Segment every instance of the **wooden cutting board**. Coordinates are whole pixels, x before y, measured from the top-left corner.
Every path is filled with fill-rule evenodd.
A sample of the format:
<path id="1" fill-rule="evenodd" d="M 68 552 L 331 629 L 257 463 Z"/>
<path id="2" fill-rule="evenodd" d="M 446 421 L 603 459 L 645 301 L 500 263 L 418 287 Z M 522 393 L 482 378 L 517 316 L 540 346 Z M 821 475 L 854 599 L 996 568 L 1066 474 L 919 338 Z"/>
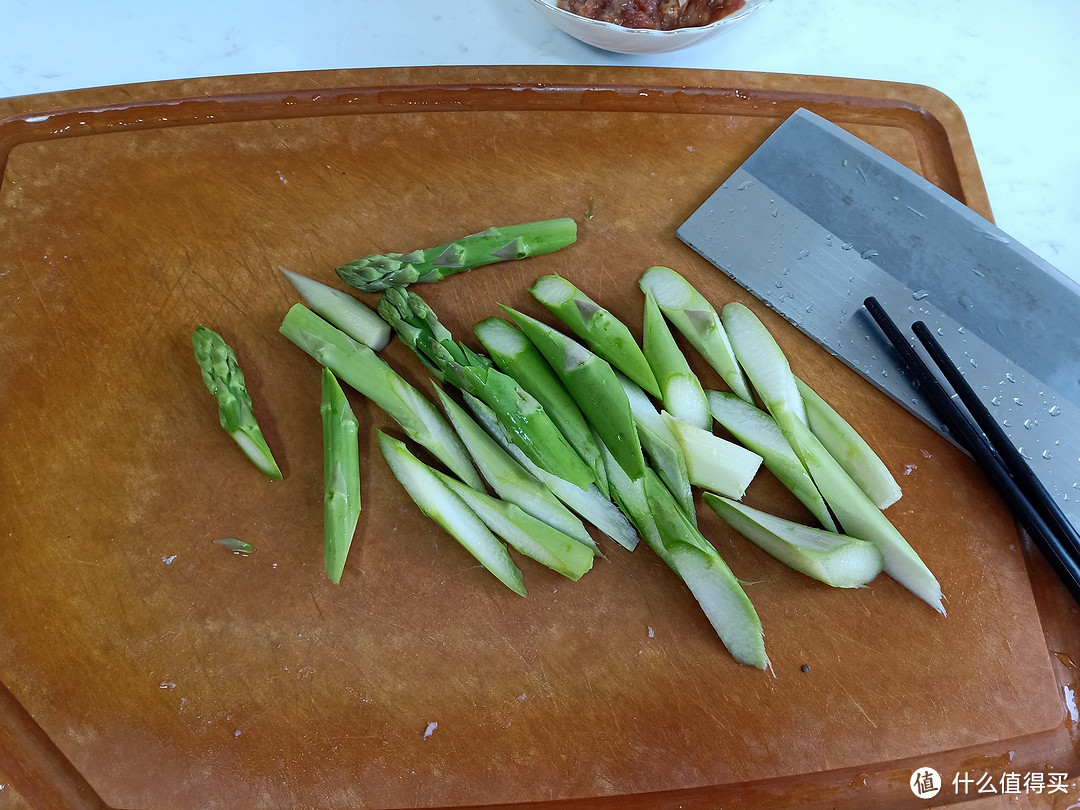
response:
<path id="1" fill-rule="evenodd" d="M 90 90 L 0 101 L 0 683 L 0 769 L 31 805 L 61 806 L 66 795 L 89 807 L 443 807 L 496 804 L 595 808 L 920 806 L 907 786 L 913 769 L 1070 772 L 1075 768 L 1076 612 L 971 461 L 675 240 L 674 229 L 792 110 L 805 105 L 886 151 L 986 216 L 990 210 L 960 111 L 927 87 L 839 79 L 661 69 L 519 67 L 366 70 L 237 77 Z M 528 599 L 503 589 L 409 501 L 378 455 L 374 431 L 395 426 L 359 396 L 364 507 L 349 564 L 339 587 L 322 574 L 319 369 L 276 331 L 295 295 L 279 266 L 336 284 L 333 267 L 371 251 L 410 251 L 490 226 L 559 216 L 578 219 L 579 242 L 558 254 L 476 271 L 420 291 L 460 339 L 503 302 L 542 316 L 525 289 L 539 274 L 562 273 L 639 330 L 642 304 L 636 279 L 651 264 L 683 271 L 713 302 L 746 301 L 772 329 L 796 368 L 877 447 L 906 493 L 888 513 L 940 578 L 948 601 L 944 619 L 884 576 L 858 592 L 830 590 L 767 559 L 703 508 L 700 525 L 742 580 L 762 617 L 773 675 L 740 666 L 729 657 L 688 592 L 644 545 L 632 555 L 601 539 L 608 557 L 576 584 L 523 560 Z M 279 483 L 262 478 L 222 431 L 191 354 L 190 331 L 200 322 L 221 332 L 238 351 L 265 432 L 286 475 Z M 748 502 L 797 518 L 801 509 L 764 473 L 747 493 Z M 420 388 L 430 390 L 421 365 L 397 343 L 385 353 Z M 236 536 L 258 549 L 241 557 L 213 542 Z M 706 385 L 722 385 L 698 362 Z"/>

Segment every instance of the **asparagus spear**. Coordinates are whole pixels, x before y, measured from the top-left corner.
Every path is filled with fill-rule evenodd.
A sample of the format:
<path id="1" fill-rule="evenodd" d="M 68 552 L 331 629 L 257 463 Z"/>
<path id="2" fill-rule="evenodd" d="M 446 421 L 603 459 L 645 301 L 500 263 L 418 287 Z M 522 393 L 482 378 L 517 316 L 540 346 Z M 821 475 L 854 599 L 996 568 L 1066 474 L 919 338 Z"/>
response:
<path id="1" fill-rule="evenodd" d="M 662 416 L 670 430 L 682 447 L 689 479 L 692 484 L 717 493 L 740 500 L 762 464 L 762 457 L 741 445 L 731 442 L 665 412 Z"/>
<path id="2" fill-rule="evenodd" d="M 773 417 L 753 404 L 731 392 L 706 391 L 713 417 L 742 444 L 762 457 L 764 466 L 801 501 L 826 530 L 837 531 L 836 524 L 823 498 L 806 469 L 777 425 Z"/>
<path id="3" fill-rule="evenodd" d="M 702 500 L 733 528 L 779 561 L 804 574 L 834 587 L 843 588 L 861 587 L 881 573 L 884 562 L 881 552 L 870 542 L 789 521 L 706 491 Z"/>
<path id="4" fill-rule="evenodd" d="M 521 572 L 502 543 L 485 524 L 440 477 L 438 472 L 415 457 L 402 442 L 378 431 L 378 441 L 382 452 L 394 475 L 424 514 L 432 518 L 444 528 L 491 573 L 512 590 L 522 596 L 526 596 L 526 590 Z"/>
<path id="5" fill-rule="evenodd" d="M 729 339 L 719 316 L 711 303 L 677 272 L 667 267 L 655 266 L 646 271 L 638 284 L 644 292 L 651 292 L 664 315 L 686 338 L 721 377 L 733 393 L 750 402 L 753 398 L 748 382 L 736 359 Z"/>
<path id="6" fill-rule="evenodd" d="M 273 479 L 282 479 L 282 474 L 268 446 L 254 415 L 252 401 L 234 351 L 218 333 L 199 324 L 192 334 L 194 352 L 204 383 L 217 400 L 221 427 L 235 440 L 245 454 L 264 474 Z"/>
<path id="7" fill-rule="evenodd" d="M 363 302 L 349 294 L 281 267 L 283 273 L 301 295 L 311 309 L 357 341 L 369 346 L 375 351 L 380 351 L 388 344 L 391 334 L 390 326 Z"/>
<path id="8" fill-rule="evenodd" d="M 388 289 L 380 298 L 378 310 L 404 342 L 443 380 L 479 398 L 495 411 L 503 425 L 510 431 L 514 441 L 538 466 L 582 488 L 588 487 L 594 480 L 591 471 L 535 398 L 523 390 L 513 378 L 493 368 L 490 360 L 455 342 L 420 296 L 408 290 Z"/>
<path id="9" fill-rule="evenodd" d="M 396 253 L 374 254 L 352 261 L 337 269 L 338 276 L 346 283 L 364 292 L 379 292 L 394 287 L 403 287 L 414 282 L 429 282 L 438 281 L 454 273 L 497 262 L 520 259 L 550 253 L 576 242 L 577 226 L 573 219 L 560 218 L 510 226 L 496 227 L 437 246 L 404 254 Z"/>
<path id="10" fill-rule="evenodd" d="M 523 389 L 535 397 L 575 450 L 592 471 L 595 482 L 604 494 L 608 495 L 607 477 L 599 447 L 592 431 L 574 400 L 538 350 L 517 327 L 503 319 L 492 317 L 479 322 L 474 328 L 474 332 L 498 368 L 516 380 Z"/>
<path id="11" fill-rule="evenodd" d="M 775 418 L 780 408 L 795 414 L 805 425 L 807 419 L 805 407 L 786 357 L 768 330 L 752 310 L 740 303 L 734 302 L 724 306 L 721 312 L 721 319 L 740 364 L 769 411 Z"/>
<path id="12" fill-rule="evenodd" d="M 593 352 L 605 360 L 653 396 L 660 397 L 660 390 L 650 364 L 628 328 L 605 308 L 601 307 L 569 281 L 557 275 L 547 275 L 538 279 L 530 289 L 534 297 L 562 321 Z"/>
<path id="13" fill-rule="evenodd" d="M 428 449 L 462 480 L 479 488 L 483 484 L 473 465 L 470 456 L 455 433 L 432 404 L 368 347 L 355 341 L 301 304 L 296 304 L 287 313 L 280 328 L 282 334 L 324 366 L 330 368 L 338 378 L 369 398 L 396 421 L 410 437 Z"/>
<path id="14" fill-rule="evenodd" d="M 515 504 L 495 498 L 472 488 L 440 472 L 439 477 L 491 530 L 519 552 L 576 582 L 592 567 L 594 555 L 593 549 L 554 528 L 526 512 Z"/>
<path id="15" fill-rule="evenodd" d="M 658 380 L 665 409 L 672 414 L 704 430 L 711 430 L 712 420 L 704 390 L 671 333 L 666 322 L 651 293 L 646 290 L 643 341 L 644 352 Z"/>
<path id="16" fill-rule="evenodd" d="M 594 541 L 583 524 L 548 488 L 517 461 L 462 408 L 443 391 L 436 386 L 436 391 L 447 417 L 469 452 L 484 478 L 501 499 L 515 504 L 528 513 L 586 545 L 596 553 L 600 553 Z"/>
<path id="17" fill-rule="evenodd" d="M 323 431 L 324 473 L 324 567 L 329 578 L 337 585 L 340 581 L 361 510 L 358 434 L 358 423 L 342 388 L 331 370 L 324 367 L 322 371 L 322 395 L 320 407 Z"/>
<path id="18" fill-rule="evenodd" d="M 901 488 L 880 458 L 857 432 L 821 397 L 807 384 L 796 377 L 796 384 L 806 407 L 809 427 L 830 453 L 879 508 L 884 509 L 896 502 L 902 495 Z"/>
<path id="19" fill-rule="evenodd" d="M 645 462 L 629 401 L 610 364 L 577 342 L 538 320 L 504 306 L 505 310 L 546 359 L 578 405 L 586 419 L 596 432 L 601 442 L 610 449 L 614 457 L 632 479 L 636 480 L 644 474 Z"/>

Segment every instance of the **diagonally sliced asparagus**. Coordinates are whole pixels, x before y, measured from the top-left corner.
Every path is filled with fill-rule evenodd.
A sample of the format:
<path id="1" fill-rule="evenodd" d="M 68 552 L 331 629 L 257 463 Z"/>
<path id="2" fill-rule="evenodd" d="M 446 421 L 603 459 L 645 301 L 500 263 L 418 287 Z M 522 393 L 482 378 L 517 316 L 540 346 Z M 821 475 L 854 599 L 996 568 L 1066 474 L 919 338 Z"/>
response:
<path id="1" fill-rule="evenodd" d="M 259 470 L 272 479 L 282 479 L 282 474 L 268 446 L 254 415 L 252 401 L 234 351 L 218 333 L 200 324 L 193 332 L 192 341 L 195 356 L 204 383 L 217 400 L 221 427 L 234 439 L 244 453 L 256 466 Z"/>
<path id="2" fill-rule="evenodd" d="M 473 489 L 447 475 L 439 473 L 440 480 L 462 499 L 469 508 L 496 534 L 521 553 L 576 582 L 591 569 L 595 554 L 591 548 L 534 517 L 512 503 L 494 498 L 484 493 Z"/>
<path id="3" fill-rule="evenodd" d="M 721 312 L 721 318 L 738 360 L 769 412 L 775 416 L 777 410 L 784 409 L 794 414 L 805 424 L 807 420 L 805 408 L 787 359 L 771 334 L 754 312 L 741 303 L 734 302 L 724 306 Z"/>
<path id="4" fill-rule="evenodd" d="M 514 444 L 489 407 L 475 397 L 465 393 L 464 400 L 480 425 L 513 456 L 517 462 L 544 484 L 571 509 L 606 535 L 628 550 L 633 551 L 640 539 L 631 523 L 615 504 L 601 493 L 594 483 L 584 490 L 537 467 Z"/>
<path id="5" fill-rule="evenodd" d="M 656 266 L 647 270 L 640 280 L 639 285 L 643 292 L 651 292 L 663 314 L 715 370 L 734 393 L 749 402 L 754 399 L 743 371 L 738 363 L 720 317 L 710 302 L 681 275 L 668 267 Z"/>
<path id="6" fill-rule="evenodd" d="M 881 552 L 870 542 L 789 521 L 706 491 L 702 500 L 733 528 L 779 561 L 804 574 L 834 587 L 845 588 L 861 587 L 881 573 L 884 562 Z"/>
<path id="7" fill-rule="evenodd" d="M 704 430 L 711 429 L 712 419 L 705 394 L 700 383 L 679 347 L 651 293 L 646 290 L 645 299 L 643 347 L 645 354 L 657 378 L 664 407 L 670 413 Z"/>
<path id="8" fill-rule="evenodd" d="M 478 397 L 494 410 L 499 419 L 510 432 L 514 442 L 540 467 L 584 488 L 593 481 L 592 472 L 536 399 L 521 388 L 513 378 L 493 368 L 491 361 L 454 340 L 420 296 L 408 290 L 390 289 L 383 293 L 377 309 L 399 336 L 438 377 Z"/>
<path id="9" fill-rule="evenodd" d="M 547 275 L 538 279 L 530 289 L 535 298 L 555 315 L 593 352 L 607 361 L 616 369 L 628 377 L 653 396 L 660 397 L 660 390 L 650 365 L 627 326 L 585 294 L 569 281 L 557 275 Z"/>
<path id="10" fill-rule="evenodd" d="M 710 408 L 716 421 L 727 430 L 742 444 L 762 457 L 764 466 L 802 502 L 827 531 L 837 531 L 836 524 L 823 498 L 806 469 L 771 416 L 756 406 L 729 392 L 707 391 Z"/>
<path id="11" fill-rule="evenodd" d="M 361 510 L 358 434 L 358 423 L 345 394 L 331 370 L 324 367 L 322 371 L 322 393 L 320 405 L 323 433 L 324 477 L 324 568 L 331 581 L 338 585 L 341 578 Z"/>
<path id="12" fill-rule="evenodd" d="M 474 332 L 499 370 L 513 378 L 521 388 L 536 398 L 573 448 L 592 471 L 595 482 L 607 496 L 607 479 L 599 447 L 592 431 L 579 408 L 540 352 L 516 326 L 503 319 L 493 317 L 480 321 L 474 328 Z"/>
<path id="13" fill-rule="evenodd" d="M 336 377 L 366 396 L 398 422 L 408 435 L 429 450 L 463 481 L 477 487 L 483 486 L 469 455 L 454 431 L 432 404 L 368 347 L 355 341 L 301 304 L 295 304 L 287 313 L 280 328 L 282 334 L 324 366 L 331 369 Z"/>
<path id="14" fill-rule="evenodd" d="M 681 445 L 652 401 L 642 389 L 623 375 L 616 375 L 628 398 L 643 448 L 650 459 L 658 474 L 674 495 L 692 522 L 696 523 L 696 511 L 684 453 Z"/>
<path id="15" fill-rule="evenodd" d="M 397 253 L 373 254 L 353 261 L 337 269 L 338 274 L 344 282 L 364 292 L 379 292 L 392 287 L 403 287 L 414 282 L 433 282 L 455 273 L 494 263 L 550 253 L 574 243 L 577 237 L 576 223 L 569 217 L 500 227 L 496 227 L 437 246 L 404 254 Z"/>
<path id="16" fill-rule="evenodd" d="M 798 416 L 787 410 L 780 410 L 776 415 L 777 423 L 793 448 L 806 467 L 825 500 L 834 513 L 844 533 L 874 543 L 883 555 L 885 572 L 941 613 L 945 612 L 940 584 L 919 556 L 884 514 L 842 468 Z"/>
<path id="17" fill-rule="evenodd" d="M 369 346 L 375 351 L 381 351 L 389 342 L 393 330 L 376 312 L 352 295 L 286 269 L 280 268 L 303 298 L 308 307 L 357 341 Z"/>
<path id="18" fill-rule="evenodd" d="M 528 513 L 584 544 L 598 553 L 596 544 L 581 521 L 542 483 L 521 465 L 448 395 L 436 386 L 436 391 L 448 419 L 471 455 L 484 478 L 500 498 L 515 504 Z"/>
<path id="19" fill-rule="evenodd" d="M 378 439 L 381 451 L 396 478 L 425 515 L 429 516 L 442 526 L 491 573 L 510 589 L 522 596 L 527 595 L 522 575 L 503 544 L 488 528 L 486 524 L 445 484 L 436 471 L 415 457 L 402 442 L 378 431 Z"/>
<path id="20" fill-rule="evenodd" d="M 866 442 L 827 402 L 802 380 L 796 378 L 796 383 L 805 405 L 810 429 L 837 461 L 880 509 L 884 509 L 896 502 L 902 495 L 902 490 L 879 456 L 872 450 Z"/>
<path id="21" fill-rule="evenodd" d="M 610 449 L 614 457 L 632 479 L 640 478 L 644 474 L 645 463 L 631 408 L 610 364 L 577 342 L 542 322 L 507 307 L 503 308 L 533 344 L 538 348 L 567 389 L 596 433 L 600 441 Z"/>
<path id="22" fill-rule="evenodd" d="M 762 464 L 762 456 L 740 445 L 722 438 L 665 412 L 663 417 L 671 432 L 681 445 L 691 483 L 704 489 L 740 500 Z"/>

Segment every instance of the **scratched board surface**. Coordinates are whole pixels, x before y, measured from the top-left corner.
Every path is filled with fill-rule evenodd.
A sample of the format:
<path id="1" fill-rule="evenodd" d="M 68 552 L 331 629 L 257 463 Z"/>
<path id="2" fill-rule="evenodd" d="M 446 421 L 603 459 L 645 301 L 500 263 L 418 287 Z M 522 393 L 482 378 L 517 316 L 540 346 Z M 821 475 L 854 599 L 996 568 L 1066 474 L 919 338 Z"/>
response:
<path id="1" fill-rule="evenodd" d="M 799 104 L 814 107 L 987 213 L 977 175 L 960 171 L 941 123 L 918 106 L 874 99 L 865 84 L 675 71 L 558 71 L 433 69 L 288 78 L 210 83 L 216 93 L 169 105 L 153 101 L 191 89 L 159 84 L 145 105 L 8 119 L 0 203 L 0 521 L 0 679 L 105 801 L 112 807 L 426 807 L 612 797 L 760 782 L 883 764 L 1037 736 L 1061 725 L 1062 705 L 1022 550 L 1010 515 L 966 458 L 675 240 L 674 229 Z M 949 616 L 941 617 L 884 576 L 860 591 L 834 591 L 780 566 L 699 508 L 701 526 L 742 580 L 761 616 L 774 674 L 739 666 L 728 656 L 689 593 L 644 544 L 633 554 L 600 537 L 606 556 L 577 584 L 521 559 L 529 596 L 524 600 L 501 586 L 412 504 L 379 457 L 376 430 L 401 435 L 388 417 L 351 392 L 360 427 L 364 508 L 343 581 L 334 587 L 322 572 L 319 376 L 317 365 L 276 331 L 295 295 L 279 266 L 336 284 L 332 268 L 367 252 L 412 250 L 491 226 L 561 216 L 579 221 L 579 242 L 553 255 L 478 270 L 420 290 L 449 329 L 475 346 L 470 327 L 505 303 L 545 317 L 526 289 L 540 274 L 561 273 L 641 333 L 640 273 L 655 263 L 678 268 L 713 302 L 745 301 L 772 327 L 798 373 L 836 406 L 879 451 L 906 493 L 888 513 L 941 579 Z M 199 322 L 220 331 L 239 353 L 261 423 L 286 477 L 275 482 L 260 476 L 222 431 L 191 354 L 190 333 Z M 796 519 L 806 515 L 766 472 L 748 491 L 747 502 Z M 420 390 L 432 390 L 423 366 L 396 342 L 384 354 Z M 257 548 L 245 557 L 214 543 L 236 537 Z M 706 385 L 723 385 L 694 357 Z"/>

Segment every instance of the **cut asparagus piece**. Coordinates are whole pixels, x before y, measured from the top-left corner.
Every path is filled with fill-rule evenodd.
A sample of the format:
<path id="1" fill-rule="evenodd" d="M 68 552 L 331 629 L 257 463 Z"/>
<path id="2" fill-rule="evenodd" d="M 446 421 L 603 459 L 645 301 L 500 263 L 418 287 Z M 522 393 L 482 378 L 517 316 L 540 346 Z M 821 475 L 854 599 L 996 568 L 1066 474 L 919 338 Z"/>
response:
<path id="1" fill-rule="evenodd" d="M 834 458 L 880 509 L 885 509 L 901 498 L 902 492 L 901 488 L 880 458 L 850 424 L 807 384 L 796 377 L 796 383 L 806 408 L 809 427 Z"/>
<path id="2" fill-rule="evenodd" d="M 559 218 L 515 225 L 489 228 L 481 232 L 430 248 L 403 254 L 397 253 L 374 254 L 352 261 L 337 269 L 338 276 L 347 284 L 364 292 L 380 292 L 392 287 L 403 287 L 414 282 L 435 282 L 455 273 L 498 262 L 521 259 L 553 252 L 576 242 L 577 226 L 572 218 Z"/>
<path id="3" fill-rule="evenodd" d="M 594 482 L 592 472 L 536 399 L 518 385 L 514 379 L 494 368 L 490 360 L 454 341 L 450 333 L 439 322 L 434 313 L 418 295 L 408 290 L 390 289 L 383 293 L 377 310 L 391 325 L 400 338 L 443 380 L 479 398 L 492 408 L 517 445 L 540 467 L 583 488 Z"/>
<path id="4" fill-rule="evenodd" d="M 390 326 L 372 309 L 352 295 L 286 269 L 280 268 L 303 298 L 308 307 L 357 341 L 369 346 L 375 351 L 381 351 L 389 342 L 392 332 Z"/>
<path id="5" fill-rule="evenodd" d="M 574 400 L 539 351 L 518 328 L 506 320 L 492 317 L 479 322 L 474 328 L 474 332 L 499 370 L 513 378 L 525 391 L 535 397 L 581 458 L 591 469 L 595 482 L 604 494 L 608 495 L 606 473 L 598 444 L 591 429 Z"/>
<path id="6" fill-rule="evenodd" d="M 490 408 L 475 397 L 465 393 L 464 400 L 480 425 L 491 434 L 516 461 L 549 488 L 567 506 L 610 538 L 632 552 L 640 539 L 631 523 L 615 504 L 601 493 L 594 483 L 584 490 L 536 466 L 513 442 Z"/>
<path id="7" fill-rule="evenodd" d="M 429 450 L 463 481 L 475 487 L 483 486 L 467 451 L 454 431 L 431 402 L 407 382 L 369 347 L 357 342 L 301 304 L 295 304 L 287 313 L 280 328 L 281 333 L 322 365 L 334 372 L 335 376 L 371 400 L 394 419 L 409 436 Z"/>
<path id="8" fill-rule="evenodd" d="M 945 614 L 940 584 L 919 556 L 890 521 L 843 469 L 795 413 L 782 409 L 776 416 L 777 423 L 810 474 L 825 500 L 835 515 L 844 533 L 875 544 L 883 555 L 885 572 L 940 613 Z"/>
<path id="9" fill-rule="evenodd" d="M 812 514 L 826 530 L 835 532 L 837 528 L 833 517 L 813 480 L 772 417 L 756 406 L 729 392 L 707 391 L 710 408 L 716 421 L 733 435 L 744 446 L 763 457 L 763 465 L 777 477 Z"/>
<path id="10" fill-rule="evenodd" d="M 663 416 L 669 428 L 681 445 L 686 463 L 689 480 L 693 485 L 740 500 L 762 464 L 762 457 L 742 446 L 722 438 L 665 412 Z"/>
<path id="11" fill-rule="evenodd" d="M 873 543 L 790 521 L 706 491 L 703 495 L 704 502 L 738 532 L 778 560 L 801 573 L 834 587 L 843 588 L 861 587 L 875 578 L 883 569 L 884 562 L 881 552 Z"/>
<path id="12" fill-rule="evenodd" d="M 787 358 L 767 329 L 754 312 L 744 305 L 736 302 L 725 305 L 721 312 L 721 318 L 739 363 L 767 408 L 775 417 L 778 410 L 783 409 L 793 413 L 805 424 L 807 420 L 805 408 Z"/>
<path id="13" fill-rule="evenodd" d="M 542 483 L 519 463 L 447 394 L 436 386 L 436 391 L 447 417 L 469 452 L 485 480 L 502 499 L 515 504 L 526 512 L 584 544 L 595 552 L 600 553 L 594 541 L 581 521 Z"/>
<path id="14" fill-rule="evenodd" d="M 762 669 L 772 668 L 765 650 L 762 625 L 756 610 L 737 579 L 721 556 L 688 519 L 671 494 L 654 473 L 645 478 L 646 493 L 660 541 L 666 553 L 667 561 L 689 588 L 724 644 L 738 662 Z"/>
<path id="15" fill-rule="evenodd" d="M 530 289 L 535 298 L 561 320 L 592 352 L 601 357 L 653 396 L 660 397 L 660 390 L 650 364 L 627 326 L 620 321 L 606 309 L 600 306 L 569 281 L 557 275 L 547 275 L 538 279 Z"/>
<path id="16" fill-rule="evenodd" d="M 487 526 L 440 477 L 438 472 L 415 457 L 402 442 L 378 431 L 379 446 L 393 474 L 423 513 L 434 520 L 445 529 L 485 568 L 510 589 L 522 596 L 526 596 L 526 590 L 521 572 L 502 543 Z"/>
<path id="17" fill-rule="evenodd" d="M 719 315 L 711 303 L 682 276 L 668 267 L 656 266 L 647 270 L 640 280 L 639 285 L 643 292 L 651 292 L 658 306 L 669 321 L 689 341 L 736 395 L 749 402 L 753 401 L 753 396 L 744 372 L 739 365 Z"/>
<path id="18" fill-rule="evenodd" d="M 251 398 L 241 369 L 234 351 L 217 332 L 199 324 L 193 332 L 192 341 L 195 356 L 205 385 L 218 402 L 219 420 L 221 427 L 229 434 L 258 469 L 272 479 L 281 479 L 282 475 L 255 417 Z"/>
<path id="19" fill-rule="evenodd" d="M 642 446 L 660 477 L 672 492 L 692 522 L 696 523 L 696 511 L 684 453 L 681 445 L 652 401 L 642 389 L 620 373 L 618 379 L 628 397 Z"/>
<path id="20" fill-rule="evenodd" d="M 528 338 L 538 349 L 563 383 L 600 440 L 632 479 L 640 478 L 644 473 L 645 463 L 630 404 L 610 364 L 571 338 L 535 319 L 508 307 L 503 307 Z"/>
<path id="21" fill-rule="evenodd" d="M 337 585 L 340 581 L 361 511 L 358 433 L 358 423 L 345 394 L 332 371 L 324 367 L 322 371 L 322 393 L 320 407 L 323 433 L 324 483 L 324 567 L 329 579 Z"/>
<path id="22" fill-rule="evenodd" d="M 576 582 L 591 569 L 595 553 L 590 547 L 561 532 L 529 514 L 513 503 L 497 499 L 476 490 L 444 474 L 439 474 L 441 479 L 491 530 L 519 552 Z"/>
<path id="23" fill-rule="evenodd" d="M 677 343 L 651 293 L 646 290 L 645 297 L 644 332 L 643 342 L 644 352 L 656 376 L 661 392 L 661 399 L 668 412 L 704 430 L 711 429 L 712 421 L 706 397 L 699 380 L 692 370 Z"/>

